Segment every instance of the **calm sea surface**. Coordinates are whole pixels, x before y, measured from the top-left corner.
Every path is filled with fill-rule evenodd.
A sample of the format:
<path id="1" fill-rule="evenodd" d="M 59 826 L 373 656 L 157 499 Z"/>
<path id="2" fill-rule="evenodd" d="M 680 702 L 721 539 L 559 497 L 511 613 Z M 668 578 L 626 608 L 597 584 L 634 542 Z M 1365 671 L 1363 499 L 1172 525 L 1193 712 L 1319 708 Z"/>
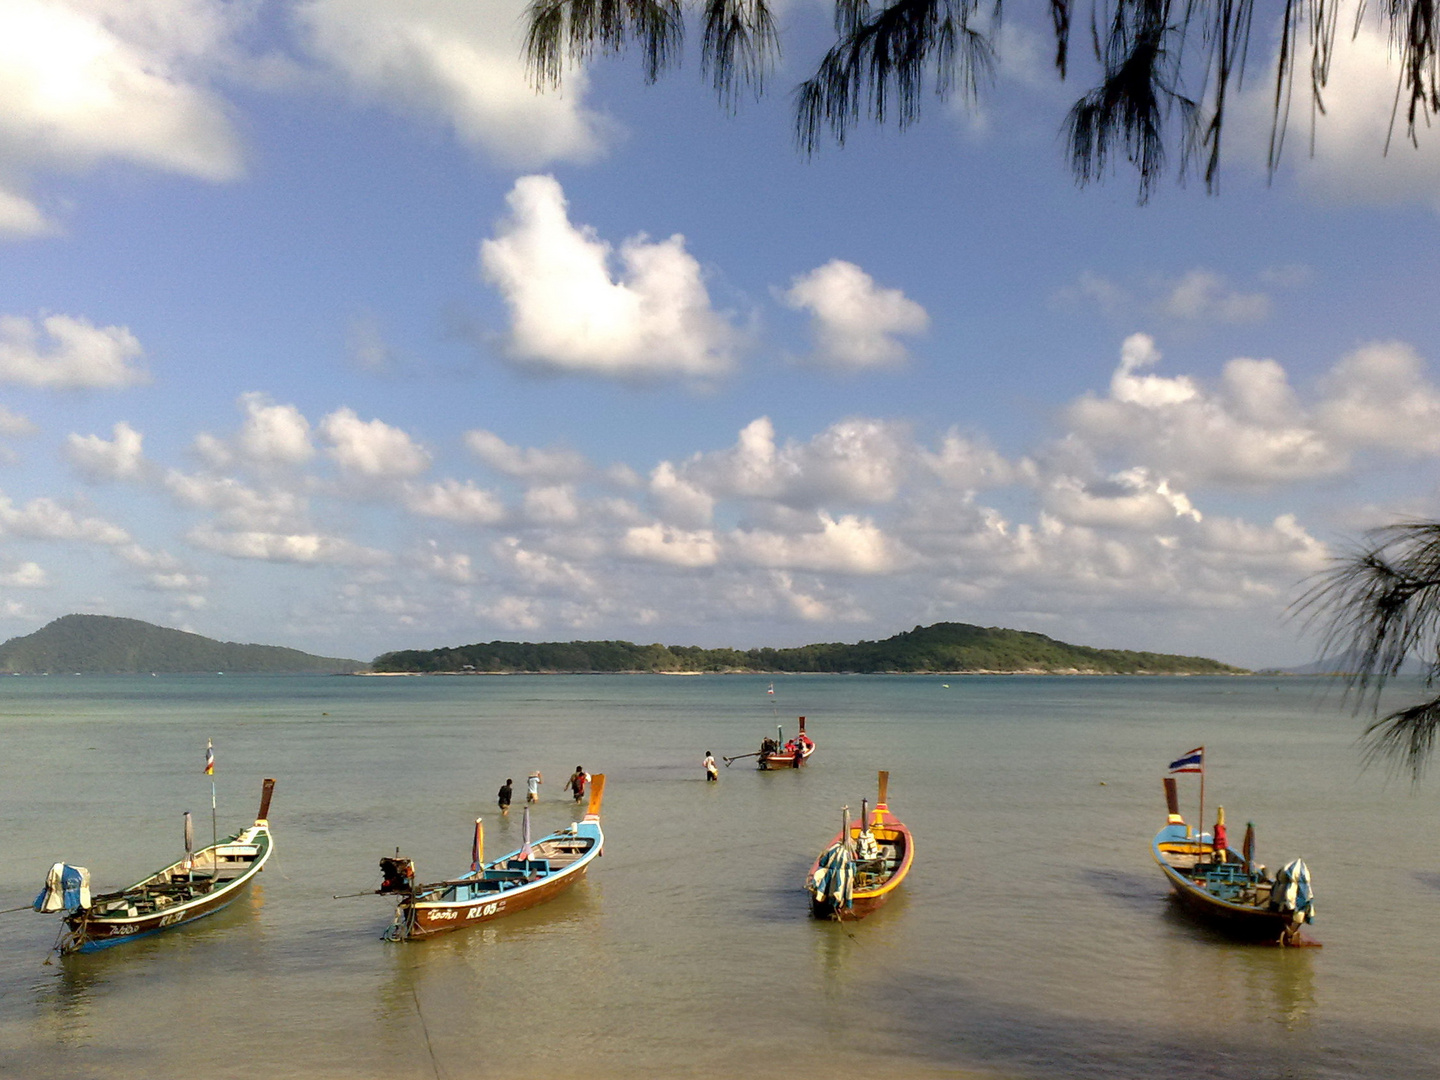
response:
<path id="1" fill-rule="evenodd" d="M 0 916 L 0 1075 L 32 1078 L 745 1077 L 1239 1078 L 1440 1077 L 1440 863 L 1438 782 L 1415 790 L 1358 767 L 1357 721 L 1313 679 L 801 676 L 777 679 L 772 714 L 767 678 L 614 676 L 429 678 L 115 677 L 0 678 L 0 909 L 31 902 L 53 860 L 89 866 L 96 889 L 125 886 L 178 856 L 185 809 L 208 836 L 209 780 L 200 773 L 207 738 L 216 744 L 221 834 L 253 819 L 263 776 L 276 776 L 274 857 L 247 899 L 196 925 L 95 954 L 45 963 L 58 918 L 26 911 Z M 602 818 L 608 841 L 588 880 L 548 906 L 425 943 L 381 942 L 392 908 L 383 897 L 331 900 L 378 884 L 377 858 L 400 847 L 429 879 L 466 869 L 473 818 L 483 813 L 492 855 L 519 844 L 519 810 L 499 819 L 494 796 L 503 779 L 544 772 L 536 835 L 575 819 L 561 784 L 576 764 L 609 777 Z M 1196 928 L 1172 910 L 1148 847 L 1164 816 L 1160 779 L 1167 761 L 1202 742 L 1208 747 L 1207 807 L 1224 804 L 1235 836 L 1253 819 L 1263 863 L 1306 857 L 1317 884 L 1319 950 L 1236 946 Z M 915 832 L 918 860 L 900 896 L 866 921 L 842 926 L 811 921 L 800 885 L 810 862 L 838 828 L 841 806 L 872 797 L 878 768 L 891 770 L 891 807 Z M 819 747 L 806 770 L 764 775 L 743 760 L 706 785 L 700 757 L 750 752 L 779 719 L 789 734 L 802 713 Z M 1196 785 L 1183 779 L 1183 807 L 1193 819 Z"/>

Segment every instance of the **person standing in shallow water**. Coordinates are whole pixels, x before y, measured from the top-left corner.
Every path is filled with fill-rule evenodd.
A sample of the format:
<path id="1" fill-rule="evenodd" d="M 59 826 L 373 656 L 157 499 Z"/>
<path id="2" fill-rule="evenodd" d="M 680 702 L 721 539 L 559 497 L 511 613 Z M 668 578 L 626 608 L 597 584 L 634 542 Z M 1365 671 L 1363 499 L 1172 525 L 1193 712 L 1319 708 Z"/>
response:
<path id="1" fill-rule="evenodd" d="M 529 774 L 526 781 L 527 793 L 526 795 L 527 803 L 538 803 L 538 794 L 539 788 L 543 781 L 541 774 L 538 770 Z"/>
<path id="2" fill-rule="evenodd" d="M 573 800 L 578 803 L 584 797 L 589 775 L 584 771 L 583 766 L 577 765 L 576 769 L 567 782 L 567 786 L 573 793 Z"/>
<path id="3" fill-rule="evenodd" d="M 501 815 L 508 816 L 508 811 L 512 801 L 513 787 L 513 779 L 507 779 L 504 784 L 499 790 L 497 800 Z"/>
<path id="4" fill-rule="evenodd" d="M 718 772 L 715 760 L 711 752 L 707 750 L 703 761 L 703 765 L 706 775 L 707 782 L 714 782 L 718 780 Z"/>

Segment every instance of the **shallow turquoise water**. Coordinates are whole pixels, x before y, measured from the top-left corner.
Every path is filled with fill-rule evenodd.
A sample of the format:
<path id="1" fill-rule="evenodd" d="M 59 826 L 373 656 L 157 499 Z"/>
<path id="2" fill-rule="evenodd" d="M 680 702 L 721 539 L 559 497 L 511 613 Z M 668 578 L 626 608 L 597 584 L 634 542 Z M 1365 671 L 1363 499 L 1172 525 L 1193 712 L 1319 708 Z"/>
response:
<path id="1" fill-rule="evenodd" d="M 56 922 L 28 911 L 0 916 L 0 1074 L 30 1077 L 635 1077 L 1388 1077 L 1440 1076 L 1440 1012 L 1433 1006 L 1440 903 L 1436 783 L 1415 790 L 1358 768 L 1357 721 L 1315 680 L 808 676 L 777 679 L 773 706 L 763 677 L 268 678 L 214 677 L 0 679 L 0 810 L 5 821 L 0 909 L 28 903 L 57 858 L 89 866 L 98 888 L 125 885 L 176 856 L 184 809 L 205 833 L 211 786 L 201 772 L 206 739 L 215 740 L 222 833 L 253 816 L 262 776 L 276 776 L 276 855 L 249 899 L 198 925 L 100 953 L 43 965 Z M 562 782 L 576 763 L 608 775 L 605 854 L 588 881 L 554 903 L 477 930 L 400 946 L 378 940 L 391 912 L 382 898 L 330 899 L 376 885 L 378 857 L 400 847 L 435 878 L 465 868 L 474 815 L 485 814 L 491 852 L 518 842 L 519 818 L 495 816 L 495 789 L 537 767 L 546 775 L 537 833 L 574 819 Z M 1164 815 L 1159 779 L 1168 760 L 1202 742 L 1208 746 L 1207 804 L 1223 803 L 1235 834 L 1254 819 L 1265 863 L 1305 856 L 1317 881 L 1321 950 L 1237 947 L 1190 925 L 1170 907 L 1148 846 Z M 862 924 L 812 923 L 799 886 L 809 862 L 838 826 L 841 805 L 873 797 L 875 769 L 891 770 L 891 805 L 917 835 L 918 862 L 900 897 Z M 778 718 L 790 732 L 804 713 L 819 749 L 804 771 L 761 775 L 743 760 L 706 786 L 700 757 L 750 752 Z"/>

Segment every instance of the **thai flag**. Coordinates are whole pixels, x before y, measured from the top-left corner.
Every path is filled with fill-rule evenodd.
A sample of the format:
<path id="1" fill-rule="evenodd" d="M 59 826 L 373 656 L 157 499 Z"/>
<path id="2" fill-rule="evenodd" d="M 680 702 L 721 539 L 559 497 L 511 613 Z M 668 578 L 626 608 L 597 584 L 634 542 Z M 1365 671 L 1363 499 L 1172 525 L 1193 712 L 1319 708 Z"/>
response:
<path id="1" fill-rule="evenodd" d="M 214 775 L 214 770 L 215 762 L 212 742 L 207 739 L 207 746 L 204 770 L 204 775 Z"/>
<path id="2" fill-rule="evenodd" d="M 1188 752 L 1178 759 L 1170 763 L 1169 768 L 1170 773 L 1204 773 L 1203 761 L 1204 751 L 1203 746 Z"/>

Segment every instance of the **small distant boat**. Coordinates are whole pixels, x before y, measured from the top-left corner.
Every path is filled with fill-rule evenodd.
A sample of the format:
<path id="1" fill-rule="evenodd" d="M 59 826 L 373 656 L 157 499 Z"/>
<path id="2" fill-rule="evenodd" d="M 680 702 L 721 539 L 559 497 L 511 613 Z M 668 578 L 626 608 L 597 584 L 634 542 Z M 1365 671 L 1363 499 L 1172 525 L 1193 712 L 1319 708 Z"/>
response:
<path id="1" fill-rule="evenodd" d="M 599 818 L 605 783 L 604 773 L 593 776 L 588 807 L 583 820 L 533 842 L 529 841 L 529 808 L 525 807 L 524 826 L 525 841 L 521 848 L 489 863 L 483 862 L 483 824 L 477 818 L 471 870 L 455 879 L 416 885 L 413 861 L 397 856 L 380 860 L 383 879 L 378 894 L 399 896 L 393 922 L 383 936 L 390 941 L 416 940 L 488 921 L 547 902 L 580 880 L 602 851 L 604 839 Z"/>
<path id="2" fill-rule="evenodd" d="M 119 892 L 90 895 L 88 870 L 57 863 L 51 870 L 46 885 L 32 907 L 39 912 L 64 911 L 64 926 L 56 946 L 59 953 L 91 952 L 182 925 L 219 911 L 240 897 L 274 851 L 268 814 L 275 780 L 264 779 L 260 807 L 254 825 L 184 858 Z M 186 814 L 186 841 L 189 848 L 190 822 Z"/>
<path id="3" fill-rule="evenodd" d="M 812 913 L 816 918 L 851 920 L 862 918 L 885 903 L 909 872 L 914 856 L 914 843 L 909 829 L 890 812 L 887 802 L 888 771 L 879 771 L 878 776 L 878 797 L 874 810 L 868 812 L 863 802 L 859 821 L 850 823 L 849 808 L 845 808 L 842 830 L 812 866 L 807 885 Z"/>
<path id="4" fill-rule="evenodd" d="M 1223 837 L 1217 845 L 1214 833 L 1193 833 L 1179 812 L 1175 779 L 1164 777 L 1168 814 L 1167 823 L 1154 838 L 1153 854 L 1179 902 L 1195 917 L 1239 940 L 1290 945 L 1315 944 L 1301 935 L 1302 926 L 1314 919 L 1314 903 L 1308 868 L 1299 858 L 1285 865 L 1272 879 L 1254 859 L 1254 826 L 1247 826 L 1242 853 L 1226 847 Z M 1223 830 L 1223 811 L 1216 824 Z"/>

